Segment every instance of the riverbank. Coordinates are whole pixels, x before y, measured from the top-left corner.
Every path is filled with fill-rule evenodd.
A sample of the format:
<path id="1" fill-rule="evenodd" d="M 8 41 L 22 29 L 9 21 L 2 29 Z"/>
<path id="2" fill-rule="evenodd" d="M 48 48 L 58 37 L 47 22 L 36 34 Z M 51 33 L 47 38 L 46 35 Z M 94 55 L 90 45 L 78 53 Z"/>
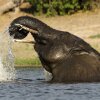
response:
<path id="1" fill-rule="evenodd" d="M 15 58 L 15 66 L 18 67 L 40 67 L 41 66 L 41 62 L 40 62 L 39 58 Z"/>

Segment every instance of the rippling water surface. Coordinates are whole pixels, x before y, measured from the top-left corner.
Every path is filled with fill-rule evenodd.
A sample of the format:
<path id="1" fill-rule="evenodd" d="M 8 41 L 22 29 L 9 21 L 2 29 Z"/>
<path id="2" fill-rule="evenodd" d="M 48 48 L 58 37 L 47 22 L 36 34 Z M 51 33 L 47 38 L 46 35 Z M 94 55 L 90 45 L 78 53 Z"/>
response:
<path id="1" fill-rule="evenodd" d="M 73 84 L 51 84 L 47 83 L 43 80 L 44 78 L 42 69 L 38 68 L 29 69 L 25 68 L 27 69 L 17 69 L 17 75 L 16 80 L 12 81 L 4 82 L 0 82 L 0 100 L 100 100 L 100 83 L 95 83 Z"/>

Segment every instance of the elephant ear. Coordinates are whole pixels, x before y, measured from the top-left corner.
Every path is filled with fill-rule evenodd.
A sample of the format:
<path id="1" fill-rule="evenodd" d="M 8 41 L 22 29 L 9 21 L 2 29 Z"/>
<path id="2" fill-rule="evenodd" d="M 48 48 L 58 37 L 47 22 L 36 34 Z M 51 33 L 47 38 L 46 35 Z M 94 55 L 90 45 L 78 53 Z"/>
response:
<path id="1" fill-rule="evenodd" d="M 74 42 L 74 46 L 73 46 L 71 51 L 75 54 L 89 54 L 90 55 L 91 53 L 91 56 L 96 55 L 98 57 L 99 57 L 100 60 L 100 54 L 100 53 L 99 53 L 94 49 L 87 43 L 83 40 L 81 39 L 79 39 Z"/>

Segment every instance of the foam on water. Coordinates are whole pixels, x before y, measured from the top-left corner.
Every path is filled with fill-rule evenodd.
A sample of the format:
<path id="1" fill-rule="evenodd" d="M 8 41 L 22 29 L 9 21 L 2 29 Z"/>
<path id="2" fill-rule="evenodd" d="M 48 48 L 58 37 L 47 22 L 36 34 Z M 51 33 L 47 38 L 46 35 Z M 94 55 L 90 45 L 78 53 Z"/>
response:
<path id="1" fill-rule="evenodd" d="M 8 33 L 8 29 L 4 32 L 0 33 L 0 81 L 8 81 L 16 79 L 15 78 L 15 75 L 16 71 L 15 73 L 14 62 L 14 57 L 12 51 L 12 40 Z"/>

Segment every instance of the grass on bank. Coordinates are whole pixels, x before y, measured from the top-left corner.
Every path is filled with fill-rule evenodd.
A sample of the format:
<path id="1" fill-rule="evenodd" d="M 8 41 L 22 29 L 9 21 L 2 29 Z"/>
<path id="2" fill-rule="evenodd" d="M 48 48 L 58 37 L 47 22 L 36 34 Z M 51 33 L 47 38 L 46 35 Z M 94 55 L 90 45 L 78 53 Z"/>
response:
<path id="1" fill-rule="evenodd" d="M 93 35 L 88 38 L 96 39 L 94 38 L 100 38 L 100 34 L 96 34 L 98 35 Z"/>
<path id="2" fill-rule="evenodd" d="M 41 62 L 40 62 L 39 58 L 16 58 L 15 61 L 15 67 L 40 67 L 41 66 Z"/>

